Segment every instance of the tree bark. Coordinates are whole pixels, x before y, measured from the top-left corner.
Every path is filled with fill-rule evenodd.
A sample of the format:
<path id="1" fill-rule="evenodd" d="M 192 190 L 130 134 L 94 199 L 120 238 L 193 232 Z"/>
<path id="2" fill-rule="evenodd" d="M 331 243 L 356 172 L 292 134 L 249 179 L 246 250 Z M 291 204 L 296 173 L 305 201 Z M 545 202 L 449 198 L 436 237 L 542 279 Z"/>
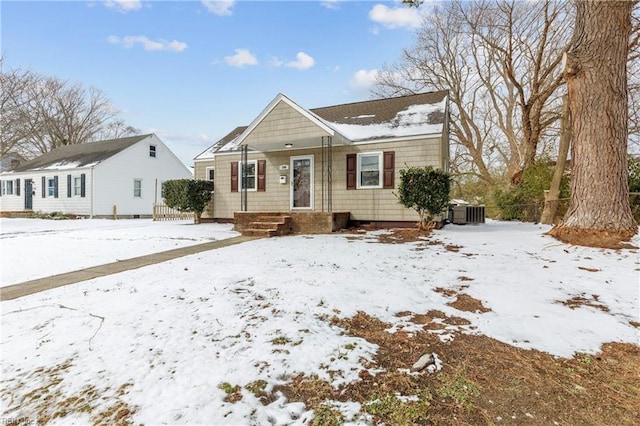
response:
<path id="1" fill-rule="evenodd" d="M 627 92 L 627 51 L 631 30 L 631 14 L 633 3 L 626 1 L 606 1 L 578 0 L 576 4 L 576 19 L 572 48 L 566 57 L 565 75 L 571 107 L 571 123 L 573 139 L 571 150 L 573 166 L 571 203 L 563 224 L 549 232 L 561 240 L 582 245 L 599 245 L 599 240 L 608 246 L 614 240 L 625 241 L 637 232 L 637 226 L 633 218 L 629 204 L 626 159 L 628 127 Z"/>

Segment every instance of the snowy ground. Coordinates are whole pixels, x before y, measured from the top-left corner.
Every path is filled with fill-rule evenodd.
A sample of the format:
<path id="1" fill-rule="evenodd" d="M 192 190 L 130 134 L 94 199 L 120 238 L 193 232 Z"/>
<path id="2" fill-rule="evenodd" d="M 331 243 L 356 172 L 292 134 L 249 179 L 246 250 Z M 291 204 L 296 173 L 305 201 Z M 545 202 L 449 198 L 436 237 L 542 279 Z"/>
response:
<path id="1" fill-rule="evenodd" d="M 0 255 L 2 259 L 0 270 L 0 286 L 5 286 L 34 279 L 157 252 L 231 237 L 239 234 L 231 230 L 233 225 L 210 224 L 194 225 L 191 220 L 154 222 L 150 219 L 120 220 L 94 219 L 76 220 L 0 219 Z"/>
<path id="2" fill-rule="evenodd" d="M 345 335 L 326 318 L 365 312 L 406 331 L 420 327 L 395 314 L 404 310 L 422 314 L 434 309 L 469 320 L 471 325 L 458 327 L 524 348 L 533 348 L 569 358 L 575 351 L 597 353 L 602 343 L 609 341 L 639 343 L 638 329 L 629 323 L 639 321 L 639 263 L 637 250 L 616 251 L 568 246 L 544 235 L 546 225 L 492 222 L 477 226 L 449 226 L 435 232 L 431 239 L 443 244 L 412 243 L 382 244 L 377 237 L 383 230 L 359 235 L 341 234 L 264 239 L 177 259 L 172 261 L 64 287 L 12 301 L 2 302 L 2 412 L 13 417 L 29 416 L 37 402 L 18 404 L 17 396 L 45 386 L 43 371 L 64 381 L 53 381 L 47 389 L 65 398 L 93 388 L 102 396 L 94 401 L 94 412 L 118 399 L 137 410 L 132 420 L 137 424 L 304 424 L 313 416 L 299 403 L 288 403 L 283 397 L 263 406 L 249 390 L 242 389 L 243 399 L 233 404 L 225 402 L 220 383 L 243 386 L 264 379 L 268 390 L 302 372 L 332 381 L 335 386 L 358 379 L 363 360 L 371 359 L 377 348 L 364 340 Z M 107 226 L 101 231 L 76 229 L 73 222 L 52 222 L 46 225 L 63 231 L 35 232 L 30 221 L 2 221 L 2 233 L 15 236 L 10 243 L 2 239 L 2 271 L 16 281 L 24 280 L 14 263 L 4 261 L 31 255 L 33 246 L 41 253 L 78 253 L 74 236 L 94 232 L 92 239 L 126 247 L 130 239 L 138 242 L 139 254 L 156 250 L 157 239 L 140 240 L 144 234 L 180 238 L 217 238 L 230 228 L 178 226 L 156 233 L 152 224 L 136 221 L 142 228 Z M 478 299 L 492 311 L 481 314 L 457 310 L 446 304 L 453 299 L 435 288 L 456 290 Z M 32 262 L 30 273 L 41 276 L 59 271 L 53 262 Z M 339 407 L 353 423 L 366 423 L 356 403 Z M 58 421 L 65 423 L 90 423 L 89 414 L 76 413 Z M 561 303 L 578 296 L 590 304 L 573 309 Z M 452 329 L 440 331 L 444 340 Z"/>

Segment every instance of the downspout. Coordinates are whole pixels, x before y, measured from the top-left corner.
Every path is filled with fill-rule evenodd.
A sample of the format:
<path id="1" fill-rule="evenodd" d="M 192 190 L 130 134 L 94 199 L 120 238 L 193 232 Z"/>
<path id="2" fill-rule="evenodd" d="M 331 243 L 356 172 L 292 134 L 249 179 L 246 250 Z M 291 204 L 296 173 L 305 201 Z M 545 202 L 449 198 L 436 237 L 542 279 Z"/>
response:
<path id="1" fill-rule="evenodd" d="M 90 194 L 91 192 L 90 211 L 90 218 L 93 219 L 94 215 L 94 204 L 95 200 L 94 193 L 94 167 L 91 167 L 90 171 L 91 171 L 90 175 L 91 175 L 90 183 L 91 189 Z"/>

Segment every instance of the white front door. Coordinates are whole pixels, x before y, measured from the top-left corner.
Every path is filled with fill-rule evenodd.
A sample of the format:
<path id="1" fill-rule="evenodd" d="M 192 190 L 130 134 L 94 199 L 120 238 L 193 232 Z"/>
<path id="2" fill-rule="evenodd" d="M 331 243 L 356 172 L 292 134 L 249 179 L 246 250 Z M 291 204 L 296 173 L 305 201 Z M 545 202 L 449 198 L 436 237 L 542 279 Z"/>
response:
<path id="1" fill-rule="evenodd" d="M 314 158 L 312 154 L 305 156 L 299 156 L 291 157 L 290 174 L 290 179 L 291 183 L 290 188 L 291 209 L 304 209 L 313 210 L 314 187 L 313 189 L 314 176 L 313 172 L 314 166 Z"/>

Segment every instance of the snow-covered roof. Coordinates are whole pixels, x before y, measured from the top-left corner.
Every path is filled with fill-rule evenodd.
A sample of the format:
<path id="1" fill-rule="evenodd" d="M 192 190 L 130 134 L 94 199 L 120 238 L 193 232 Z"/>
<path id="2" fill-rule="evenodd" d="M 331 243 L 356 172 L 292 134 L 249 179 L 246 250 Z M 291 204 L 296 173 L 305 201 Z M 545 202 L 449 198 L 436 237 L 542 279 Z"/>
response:
<path id="1" fill-rule="evenodd" d="M 44 170 L 53 170 L 83 168 L 88 168 L 94 166 L 150 136 L 151 134 L 135 136 L 88 143 L 63 146 L 42 155 L 32 160 L 21 164 L 12 171 L 14 172 L 20 172 Z"/>
<path id="2" fill-rule="evenodd" d="M 308 114 L 352 142 L 439 134 L 444 131 L 447 115 L 448 91 L 437 91 L 412 95 L 358 102 L 304 110 Z M 238 149 L 237 141 L 241 139 L 248 126 L 242 126 L 235 129 L 195 158 L 195 160 L 211 159 L 217 152 L 230 152 Z"/>

